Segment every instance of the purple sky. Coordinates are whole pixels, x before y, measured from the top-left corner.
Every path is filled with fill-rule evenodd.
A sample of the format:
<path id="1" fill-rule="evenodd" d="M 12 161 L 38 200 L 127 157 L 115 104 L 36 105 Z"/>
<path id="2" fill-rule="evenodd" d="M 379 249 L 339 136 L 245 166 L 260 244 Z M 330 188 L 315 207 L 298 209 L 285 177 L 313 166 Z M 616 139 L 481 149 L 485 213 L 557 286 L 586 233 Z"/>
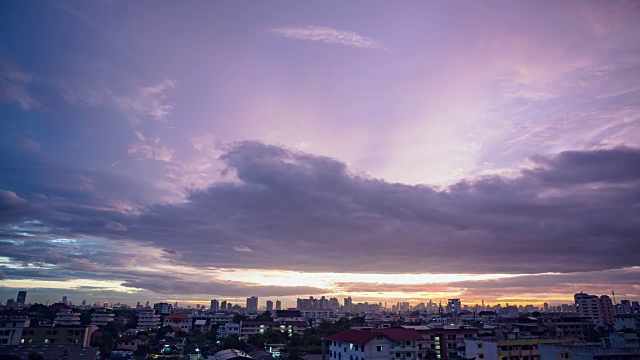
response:
<path id="1" fill-rule="evenodd" d="M 636 1 L 588 2 L 554 1 L 484 2 L 282 1 L 278 2 L 198 1 L 26 1 L 0 1 L 0 298 L 14 297 L 17 289 L 29 288 L 31 301 L 57 300 L 64 294 L 75 300 L 201 300 L 255 296 L 292 302 L 297 296 L 349 294 L 364 301 L 425 300 L 460 296 L 465 302 L 567 302 L 575 292 L 616 293 L 633 300 L 640 297 L 640 4 Z"/>

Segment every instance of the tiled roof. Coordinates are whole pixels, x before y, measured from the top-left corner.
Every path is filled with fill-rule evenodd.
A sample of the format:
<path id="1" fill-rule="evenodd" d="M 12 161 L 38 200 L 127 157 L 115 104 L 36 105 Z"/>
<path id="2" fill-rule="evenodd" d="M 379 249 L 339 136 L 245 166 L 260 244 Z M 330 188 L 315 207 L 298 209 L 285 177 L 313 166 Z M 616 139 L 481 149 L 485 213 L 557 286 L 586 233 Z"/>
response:
<path id="1" fill-rule="evenodd" d="M 180 313 L 175 313 L 165 317 L 165 319 L 170 319 L 181 320 L 190 319 L 192 318 L 188 315 Z"/>
<path id="2" fill-rule="evenodd" d="M 333 341 L 337 341 L 359 345 L 364 345 L 371 340 L 381 334 L 377 333 L 379 332 L 359 330 L 350 329 L 328 336 L 326 339 Z"/>
<path id="3" fill-rule="evenodd" d="M 391 339 L 396 341 L 415 340 L 422 340 L 422 337 L 418 331 L 414 329 L 396 328 L 391 328 L 387 329 L 383 329 L 375 330 L 375 332 L 379 332 L 385 335 Z"/>

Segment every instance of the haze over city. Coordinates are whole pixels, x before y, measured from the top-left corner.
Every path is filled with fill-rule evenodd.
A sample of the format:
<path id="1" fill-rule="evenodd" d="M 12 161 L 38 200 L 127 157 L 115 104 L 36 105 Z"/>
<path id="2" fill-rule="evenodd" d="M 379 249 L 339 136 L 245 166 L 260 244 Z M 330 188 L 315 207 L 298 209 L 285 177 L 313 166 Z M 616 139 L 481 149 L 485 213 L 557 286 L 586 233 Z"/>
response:
<path id="1" fill-rule="evenodd" d="M 267 2 L 159 1 L 0 1 L 0 299 L 14 298 L 18 290 L 28 290 L 28 302 L 56 302 L 66 295 L 73 303 L 159 301 L 206 304 L 214 298 L 242 304 L 250 295 L 295 307 L 297 298 L 350 296 L 356 301 L 417 303 L 458 297 L 465 304 L 572 304 L 575 293 L 611 294 L 640 301 L 640 7 L 639 2 L 531 1 L 384 2 L 292 1 Z"/>

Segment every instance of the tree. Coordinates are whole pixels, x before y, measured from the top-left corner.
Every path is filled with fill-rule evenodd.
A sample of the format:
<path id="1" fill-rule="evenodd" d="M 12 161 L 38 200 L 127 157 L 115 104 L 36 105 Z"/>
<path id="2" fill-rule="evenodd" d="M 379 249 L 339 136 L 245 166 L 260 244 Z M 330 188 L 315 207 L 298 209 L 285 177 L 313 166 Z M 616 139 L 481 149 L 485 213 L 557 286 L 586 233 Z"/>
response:
<path id="1" fill-rule="evenodd" d="M 235 314 L 233 318 L 233 323 L 238 324 L 242 321 L 247 319 L 247 316 L 239 314 Z"/>
<path id="2" fill-rule="evenodd" d="M 258 321 L 273 321 L 273 319 L 270 311 L 266 311 L 264 312 L 255 319 Z"/>
<path id="3" fill-rule="evenodd" d="M 226 349 L 234 349 L 243 350 L 245 349 L 247 345 L 245 341 L 238 339 L 240 338 L 236 335 L 230 335 L 223 340 L 223 348 Z"/>

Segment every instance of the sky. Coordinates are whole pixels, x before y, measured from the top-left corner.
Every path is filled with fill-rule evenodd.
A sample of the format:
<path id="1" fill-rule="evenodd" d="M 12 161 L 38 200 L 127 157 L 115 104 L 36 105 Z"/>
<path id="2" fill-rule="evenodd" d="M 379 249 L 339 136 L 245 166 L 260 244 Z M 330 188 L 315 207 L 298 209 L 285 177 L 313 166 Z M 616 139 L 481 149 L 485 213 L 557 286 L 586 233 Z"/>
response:
<path id="1" fill-rule="evenodd" d="M 285 306 L 294 306 L 296 297 L 351 296 L 356 301 L 413 302 L 461 297 L 463 303 L 570 303 L 575 293 L 616 294 L 617 298 L 640 300 L 640 3 L 636 1 L 303 1 L 0 1 L 0 299 L 14 298 L 19 290 L 28 289 L 28 302 L 58 301 L 65 294 L 73 302 L 199 301 L 204 304 L 214 298 L 244 303 L 244 298 L 281 299 Z"/>

